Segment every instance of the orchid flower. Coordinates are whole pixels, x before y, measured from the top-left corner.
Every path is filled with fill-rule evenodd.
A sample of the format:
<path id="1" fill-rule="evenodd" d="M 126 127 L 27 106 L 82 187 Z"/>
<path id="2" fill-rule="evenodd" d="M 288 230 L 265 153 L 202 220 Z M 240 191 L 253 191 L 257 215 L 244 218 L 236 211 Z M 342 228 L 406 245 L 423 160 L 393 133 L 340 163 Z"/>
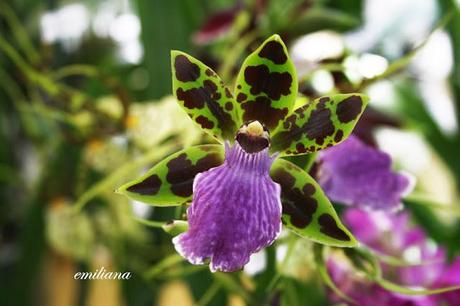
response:
<path id="1" fill-rule="evenodd" d="M 339 145 L 325 150 L 320 153 L 317 159 L 319 163 L 317 178 L 319 183 L 330 199 L 343 204 L 370 210 L 377 210 L 396 211 L 402 209 L 402 197 L 411 192 L 414 186 L 414 179 L 406 173 L 398 173 L 392 170 L 392 161 L 390 156 L 386 153 L 376 148 L 367 145 L 354 135 L 352 135 Z"/>
<path id="2" fill-rule="evenodd" d="M 246 58 L 237 77 L 234 95 L 215 72 L 200 61 L 180 51 L 172 51 L 173 91 L 179 103 L 191 119 L 221 143 L 190 147 L 174 154 L 157 164 L 143 176 L 122 186 L 118 191 L 133 199 L 157 206 L 172 206 L 192 202 L 187 210 L 188 230 L 172 239 L 176 250 L 192 264 L 203 264 L 209 259 L 211 271 L 235 271 L 241 269 L 249 260 L 250 255 L 273 243 L 280 233 L 282 225 L 301 236 L 323 244 L 341 247 L 352 247 L 356 245 L 356 240 L 340 221 L 330 202 L 314 179 L 306 171 L 280 157 L 310 153 L 335 145 L 348 137 L 366 106 L 368 98 L 360 94 L 343 94 L 319 98 L 293 110 L 298 88 L 295 69 L 283 42 L 278 35 L 273 35 L 256 50 Z"/>

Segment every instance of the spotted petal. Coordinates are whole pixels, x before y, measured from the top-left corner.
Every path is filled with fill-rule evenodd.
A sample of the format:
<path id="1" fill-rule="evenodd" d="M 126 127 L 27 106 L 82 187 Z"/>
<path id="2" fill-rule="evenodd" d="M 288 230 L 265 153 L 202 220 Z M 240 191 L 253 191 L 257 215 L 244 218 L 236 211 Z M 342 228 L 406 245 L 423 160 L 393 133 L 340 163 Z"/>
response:
<path id="1" fill-rule="evenodd" d="M 274 163 L 271 170 L 271 176 L 275 182 L 281 185 L 281 198 L 283 210 L 282 221 L 285 226 L 301 236 L 323 244 L 341 247 L 351 247 L 356 245 L 356 240 L 340 221 L 333 207 L 321 188 L 309 174 L 300 168 L 286 160 L 282 159 L 277 159 Z"/>
<path id="2" fill-rule="evenodd" d="M 280 152 L 284 155 L 296 155 L 314 152 L 339 143 L 344 140 L 349 136 L 365 108 L 368 100 L 367 96 L 359 94 L 339 94 L 341 95 L 327 96 L 314 100 L 314 101 L 296 109 L 292 114 L 285 119 L 281 128 L 276 131 L 272 138 L 272 152 Z"/>
<path id="3" fill-rule="evenodd" d="M 173 92 L 179 103 L 191 118 L 196 123 L 207 132 L 219 140 L 233 140 L 235 132 L 239 128 L 240 124 L 234 105 L 232 94 L 219 77 L 214 71 L 198 60 L 189 55 L 179 51 L 172 51 L 171 56 Z"/>
<path id="4" fill-rule="evenodd" d="M 213 167 L 219 166 L 223 161 L 223 145 L 202 145 L 188 148 L 171 155 L 153 167 L 143 176 L 120 187 L 116 192 L 124 194 L 130 198 L 156 206 L 172 206 L 181 204 L 191 200 L 193 180 L 198 173 L 205 171 Z"/>
<path id="5" fill-rule="evenodd" d="M 283 42 L 278 35 L 274 35 L 269 38 L 255 51 L 244 61 L 237 78 L 235 93 L 236 100 L 242 115 L 243 122 L 254 120 L 260 121 L 270 130 L 274 130 L 288 114 L 292 110 L 294 102 L 296 98 L 298 89 L 296 71 Z"/>

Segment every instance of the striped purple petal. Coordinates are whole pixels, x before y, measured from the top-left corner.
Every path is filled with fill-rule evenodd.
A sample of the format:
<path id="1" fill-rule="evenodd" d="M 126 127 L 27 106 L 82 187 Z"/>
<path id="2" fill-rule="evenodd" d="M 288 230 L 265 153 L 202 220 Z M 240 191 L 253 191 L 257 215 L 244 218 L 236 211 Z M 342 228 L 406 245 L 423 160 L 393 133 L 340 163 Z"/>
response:
<path id="1" fill-rule="evenodd" d="M 256 153 L 248 153 L 242 149 L 237 141 L 232 148 L 226 145 L 226 155 L 224 164 L 197 175 L 194 181 L 193 201 L 187 212 L 189 224 L 189 230 L 173 239 L 176 250 L 192 264 L 203 264 L 205 260 L 210 259 L 210 268 L 213 272 L 218 270 L 228 272 L 241 269 L 249 260 L 250 255 L 271 244 L 279 235 L 281 228 L 281 215 L 280 186 L 270 179 L 269 170 L 274 159 L 268 155 L 268 148 Z"/>

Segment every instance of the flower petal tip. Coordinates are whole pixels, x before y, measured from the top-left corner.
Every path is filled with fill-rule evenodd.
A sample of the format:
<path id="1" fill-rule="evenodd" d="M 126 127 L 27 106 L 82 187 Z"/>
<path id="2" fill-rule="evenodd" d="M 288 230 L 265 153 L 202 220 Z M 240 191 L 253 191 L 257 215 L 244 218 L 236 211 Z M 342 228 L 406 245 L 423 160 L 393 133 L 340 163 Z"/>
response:
<path id="1" fill-rule="evenodd" d="M 414 189 L 416 185 L 417 181 L 416 176 L 411 173 L 403 170 L 398 173 L 406 180 L 406 186 L 401 192 L 401 196 L 404 197 L 408 196 Z"/>
<path id="2" fill-rule="evenodd" d="M 205 264 L 204 263 L 205 258 L 198 256 L 197 256 L 193 253 L 189 253 L 185 251 L 183 247 L 181 242 L 181 238 L 183 238 L 185 234 L 180 234 L 172 239 L 172 241 L 176 251 L 183 257 L 192 264 L 197 265 Z"/>

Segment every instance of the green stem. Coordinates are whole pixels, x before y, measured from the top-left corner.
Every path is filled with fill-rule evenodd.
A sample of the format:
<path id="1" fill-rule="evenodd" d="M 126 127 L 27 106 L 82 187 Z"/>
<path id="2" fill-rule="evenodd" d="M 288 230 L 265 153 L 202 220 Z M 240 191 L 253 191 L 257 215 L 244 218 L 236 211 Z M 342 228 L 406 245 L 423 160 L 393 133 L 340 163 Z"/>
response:
<path id="1" fill-rule="evenodd" d="M 168 280 L 170 280 L 178 278 L 184 278 L 185 276 L 209 269 L 208 266 L 204 265 L 198 265 L 200 266 L 192 265 L 185 265 L 187 266 L 180 267 L 177 269 L 166 271 L 161 275 L 161 279 Z"/>
<path id="2" fill-rule="evenodd" d="M 18 108 L 21 112 L 32 112 L 37 113 L 46 118 L 66 123 L 70 125 L 75 126 L 75 124 L 74 120 L 71 115 L 65 112 L 60 111 L 47 106 L 44 104 L 35 104 L 29 105 L 23 102 L 21 102 Z"/>
<path id="3" fill-rule="evenodd" d="M 92 100 L 84 93 L 62 84 L 57 83 L 53 80 L 45 75 L 37 71 L 28 64 L 15 49 L 12 45 L 7 42 L 1 35 L 0 37 L 0 50 L 4 52 L 10 59 L 19 69 L 30 82 L 39 86 L 48 94 L 52 97 L 55 97 L 61 93 L 65 93 L 74 98 L 76 97 L 81 100 Z"/>
<path id="4" fill-rule="evenodd" d="M 183 261 L 183 258 L 178 254 L 174 254 L 167 257 L 158 263 L 148 270 L 146 272 L 144 276 L 149 280 L 153 279 L 163 272 L 165 270 Z"/>
<path id="5" fill-rule="evenodd" d="M 134 220 L 139 223 L 150 227 L 157 228 L 162 228 L 165 224 L 165 222 L 155 221 L 148 220 L 140 218 L 134 217 L 133 218 Z"/>
<path id="6" fill-rule="evenodd" d="M 32 68 L 19 54 L 12 45 L 7 42 L 1 35 L 0 37 L 0 48 L 16 65 L 22 72 L 30 81 L 39 85 L 45 90 L 52 96 L 57 95 L 59 91 L 58 86 L 45 76 L 39 73 Z"/>
<path id="7" fill-rule="evenodd" d="M 26 99 L 25 95 L 23 93 L 18 85 L 12 77 L 8 74 L 5 71 L 1 66 L 0 69 L 0 85 L 1 87 L 10 98 L 13 103 L 17 101 L 25 101 Z"/>
<path id="8" fill-rule="evenodd" d="M 413 289 L 409 288 L 396 284 L 384 279 L 379 279 L 375 280 L 379 285 L 386 289 L 390 291 L 395 292 L 402 294 L 414 296 L 431 295 L 443 293 L 452 291 L 460 289 L 460 285 L 454 286 L 445 287 L 436 289 Z"/>
<path id="9" fill-rule="evenodd" d="M 212 284 L 207 291 L 203 294 L 201 298 L 195 305 L 196 306 L 205 306 L 209 304 L 218 292 L 220 288 L 220 285 L 217 283 L 212 283 Z"/>
<path id="10" fill-rule="evenodd" d="M 314 243 L 314 257 L 316 265 L 316 268 L 320 276 L 328 287 L 337 295 L 351 304 L 356 305 L 360 305 L 354 300 L 348 296 L 339 288 L 337 286 L 332 279 L 328 271 L 324 258 L 324 246 L 319 244 Z"/>
<path id="11" fill-rule="evenodd" d="M 385 254 L 381 254 L 377 252 L 373 251 L 371 252 L 373 252 L 375 256 L 377 256 L 380 261 L 386 264 L 397 267 L 410 267 L 423 266 L 436 264 L 440 264 L 444 262 L 445 261 L 441 259 L 435 260 L 430 260 L 422 261 L 414 263 L 409 263 L 396 257 L 390 256 Z"/>
<path id="12" fill-rule="evenodd" d="M 18 17 L 14 12 L 12 8 L 8 5 L 6 1 L 2 1 L 0 4 L 0 15 L 4 15 L 3 16 L 11 29 L 14 36 L 19 46 L 27 57 L 27 58 L 31 63 L 36 64 L 39 62 L 40 58 L 39 53 L 35 49 L 29 37 L 25 28 L 23 27 L 21 22 Z"/>
<path id="13" fill-rule="evenodd" d="M 235 274 L 228 274 L 220 272 L 217 272 L 212 274 L 213 278 L 224 288 L 229 292 L 238 294 L 240 296 L 248 303 L 250 299 L 248 294 L 244 287 L 237 282 L 234 278 Z"/>
<path id="14" fill-rule="evenodd" d="M 0 68 L 0 86 L 4 91 L 9 98 L 9 99 L 17 110 L 20 122 L 26 134 L 32 139 L 33 139 L 36 132 L 37 131 L 35 122 L 27 113 L 34 112 L 32 103 L 26 103 L 27 98 L 22 91 L 15 80 L 8 74 L 5 71 L 1 66 Z"/>
<path id="15" fill-rule="evenodd" d="M 281 272 L 285 270 L 289 262 L 289 260 L 295 249 L 295 244 L 296 246 L 297 241 L 296 237 L 291 236 L 287 243 L 287 251 L 280 268 L 277 271 L 268 285 L 265 290 L 267 292 L 272 292 L 275 288 L 282 275 Z"/>
<path id="16" fill-rule="evenodd" d="M 89 77 L 95 77 L 99 75 L 99 72 L 96 67 L 89 65 L 79 64 L 75 64 L 73 65 L 69 65 L 61 68 L 57 70 L 51 74 L 51 78 L 55 80 L 59 80 L 70 76 L 79 75 L 83 75 Z"/>

